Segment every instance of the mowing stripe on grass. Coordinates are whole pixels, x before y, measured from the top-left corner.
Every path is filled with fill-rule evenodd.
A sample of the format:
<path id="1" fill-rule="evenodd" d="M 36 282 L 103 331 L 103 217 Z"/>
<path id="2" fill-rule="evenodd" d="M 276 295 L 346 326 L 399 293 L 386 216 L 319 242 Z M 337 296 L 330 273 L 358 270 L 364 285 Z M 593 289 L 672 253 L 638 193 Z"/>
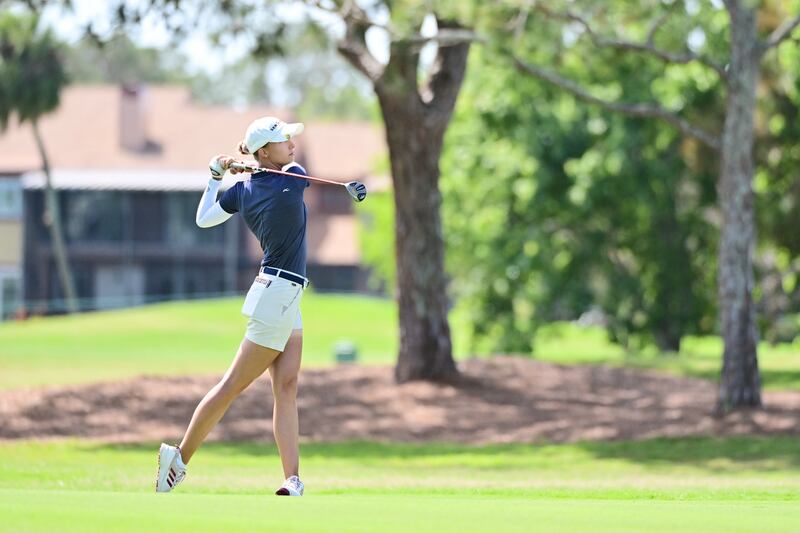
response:
<path id="1" fill-rule="evenodd" d="M 790 502 L 716 502 L 552 500 L 536 500 L 502 497 L 438 497 L 385 495 L 381 496 L 309 495 L 302 498 L 244 495 L 156 494 L 30 490 L 14 491 L 0 489 L 0 512 L 6 529 L 31 531 L 96 531 L 135 532 L 151 530 L 170 531 L 269 531 L 416 532 L 506 531 L 511 532 L 548 531 L 646 531 L 650 532 L 699 531 L 707 532 L 794 531 L 800 520 L 800 507 Z"/>

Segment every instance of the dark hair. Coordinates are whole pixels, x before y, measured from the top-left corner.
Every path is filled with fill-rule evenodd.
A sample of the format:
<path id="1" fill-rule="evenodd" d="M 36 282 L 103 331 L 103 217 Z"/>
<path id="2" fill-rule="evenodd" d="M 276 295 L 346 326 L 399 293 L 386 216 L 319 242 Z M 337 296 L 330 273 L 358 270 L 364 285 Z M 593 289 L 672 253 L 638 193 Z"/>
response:
<path id="1" fill-rule="evenodd" d="M 243 141 L 241 142 L 240 142 L 237 148 L 238 148 L 239 153 L 246 155 L 250 154 L 250 152 L 245 142 Z"/>

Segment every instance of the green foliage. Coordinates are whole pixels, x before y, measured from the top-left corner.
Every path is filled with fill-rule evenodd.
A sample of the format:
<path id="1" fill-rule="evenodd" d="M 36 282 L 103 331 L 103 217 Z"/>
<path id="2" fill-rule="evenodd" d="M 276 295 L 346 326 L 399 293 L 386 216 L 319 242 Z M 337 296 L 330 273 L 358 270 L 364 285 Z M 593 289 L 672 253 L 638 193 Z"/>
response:
<path id="1" fill-rule="evenodd" d="M 297 116 L 323 120 L 380 120 L 377 104 L 368 84 L 347 66 L 326 36 L 320 34 L 320 29 L 306 22 L 282 26 L 278 36 L 264 34 L 252 53 L 211 73 L 190 71 L 187 67 L 188 59 L 176 48 L 159 49 L 140 47 L 121 31 L 106 41 L 99 41 L 95 36 L 87 35 L 72 46 L 64 48 L 66 69 L 72 81 L 87 83 L 148 83 L 153 84 L 176 83 L 189 85 L 195 98 L 202 103 L 240 106 L 265 104 L 293 108 Z M 272 46 L 276 42 L 284 43 L 279 47 Z M 216 35 L 218 46 L 224 45 Z"/>
<path id="2" fill-rule="evenodd" d="M 784 45 L 767 55 L 763 65 L 757 116 L 755 155 L 757 166 L 754 182 L 757 204 L 759 247 L 757 261 L 759 309 L 759 318 L 764 337 L 774 342 L 790 341 L 800 334 L 800 323 L 797 319 L 800 307 L 800 233 L 795 229 L 800 227 L 800 190 L 796 176 L 800 158 L 798 143 L 800 137 L 800 48 L 794 43 Z"/>
<path id="3" fill-rule="evenodd" d="M 299 23 L 288 27 L 284 30 L 284 41 L 289 44 L 279 53 L 248 55 L 213 75 L 199 74 L 194 76 L 192 82 L 193 91 L 199 99 L 206 102 L 238 105 L 253 104 L 266 104 L 293 108 L 298 116 L 316 120 L 379 120 L 379 113 L 376 100 L 368 83 L 359 75 L 348 67 L 327 36 L 319 34 L 321 30 L 312 24 Z"/>
<path id="4" fill-rule="evenodd" d="M 669 126 L 654 121 L 623 117 L 589 107 L 555 89 L 518 75 L 500 55 L 476 52 L 470 64 L 469 76 L 447 139 L 447 149 L 442 165 L 448 264 L 455 294 L 470 312 L 473 329 L 472 348 L 478 352 L 533 352 L 536 328 L 551 320 L 575 319 L 593 308 L 604 312 L 610 337 L 632 349 L 655 343 L 663 349 L 678 350 L 682 335 L 714 330 L 714 300 L 715 229 L 709 222 L 715 200 L 714 160 L 695 142 L 682 140 Z M 648 101 L 654 88 L 686 113 L 706 113 L 720 106 L 718 84 L 677 71 L 659 80 L 663 64 L 640 57 L 590 48 L 579 42 L 568 50 L 553 44 L 547 28 L 525 40 L 540 63 L 559 63 L 562 74 L 599 92 L 630 101 Z"/>
<path id="5" fill-rule="evenodd" d="M 118 33 L 106 42 L 99 43 L 96 39 L 86 36 L 73 45 L 64 49 L 66 70 L 72 82 L 91 83 L 145 83 L 152 84 L 175 83 L 186 83 L 191 79 L 184 67 L 185 58 L 176 52 L 165 53 L 158 49 L 139 47 L 126 34 Z"/>
<path id="6" fill-rule="evenodd" d="M 6 129 L 9 118 L 15 114 L 20 122 L 35 121 L 41 116 L 53 110 L 58 106 L 60 89 L 68 82 L 60 52 L 60 44 L 54 39 L 49 31 L 40 31 L 38 17 L 31 15 L 15 15 L 10 12 L 0 13 L 0 131 Z"/>

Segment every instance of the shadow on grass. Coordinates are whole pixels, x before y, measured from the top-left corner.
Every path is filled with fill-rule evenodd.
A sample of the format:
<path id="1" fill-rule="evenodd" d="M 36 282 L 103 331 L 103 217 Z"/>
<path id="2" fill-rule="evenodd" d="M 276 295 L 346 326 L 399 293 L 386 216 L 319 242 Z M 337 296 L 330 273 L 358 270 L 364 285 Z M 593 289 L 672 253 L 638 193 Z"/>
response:
<path id="1" fill-rule="evenodd" d="M 791 371 L 763 370 L 762 368 L 761 373 L 762 383 L 765 387 L 784 390 L 791 389 L 796 390 L 800 390 L 800 371 Z"/>
<path id="2" fill-rule="evenodd" d="M 797 445 L 796 437 L 784 436 L 776 437 L 736 437 L 718 438 L 696 437 L 674 439 L 662 438 L 636 442 L 632 441 L 607 443 L 599 442 L 587 442 L 576 445 L 590 453 L 594 458 L 620 460 L 652 465 L 660 464 L 673 465 L 683 464 L 707 469 L 711 471 L 734 471 L 757 465 L 758 470 L 781 470 L 787 467 L 800 469 L 800 449 Z"/>
<path id="3" fill-rule="evenodd" d="M 584 442 L 569 444 L 513 444 L 477 446 L 438 443 L 418 444 L 361 442 L 325 443 L 307 443 L 301 445 L 301 457 L 342 459 L 355 461 L 431 459 L 437 457 L 464 457 L 464 465 L 469 466 L 469 457 L 495 457 L 492 467 L 525 467 L 526 459 L 531 461 L 531 466 L 550 460 L 556 463 L 570 462 L 590 464 L 594 461 L 614 460 L 651 466 L 689 466 L 713 472 L 734 472 L 752 468 L 761 471 L 785 471 L 789 469 L 800 469 L 800 448 L 795 437 L 787 436 L 770 437 L 686 438 L 663 438 L 640 441 L 606 442 Z M 244 442 L 240 443 L 206 443 L 203 448 L 217 455 L 267 457 L 277 457 L 277 447 L 271 443 Z M 137 443 L 133 444 L 85 444 L 80 446 L 92 449 L 123 452 L 150 452 L 157 448 L 157 443 Z"/>

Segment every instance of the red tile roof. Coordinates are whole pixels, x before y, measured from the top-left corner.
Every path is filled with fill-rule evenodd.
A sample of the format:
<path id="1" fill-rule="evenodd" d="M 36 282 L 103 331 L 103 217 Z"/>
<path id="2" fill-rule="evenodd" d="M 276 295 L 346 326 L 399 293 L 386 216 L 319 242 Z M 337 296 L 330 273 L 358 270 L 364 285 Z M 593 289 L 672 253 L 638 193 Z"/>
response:
<path id="1" fill-rule="evenodd" d="M 296 119 L 288 110 L 260 106 L 237 110 L 228 107 L 203 105 L 192 99 L 188 88 L 181 86 L 148 86 L 144 90 L 145 121 L 148 140 L 160 146 L 160 150 L 143 153 L 123 149 L 120 144 L 121 88 L 113 85 L 74 85 L 63 89 L 60 108 L 40 120 L 40 128 L 53 169 L 176 169 L 187 170 L 204 169 L 210 157 L 218 152 L 238 155 L 236 148 L 250 122 L 258 116 L 273 115 L 288 120 Z M 298 139 L 298 159 L 304 161 L 311 175 L 344 180 L 365 179 L 375 171 L 375 162 L 386 156 L 385 141 L 380 127 L 367 123 L 307 123 L 305 131 Z M 13 173 L 39 169 L 41 165 L 29 123 L 20 126 L 13 118 L 6 131 L 0 134 L 0 172 Z"/>

